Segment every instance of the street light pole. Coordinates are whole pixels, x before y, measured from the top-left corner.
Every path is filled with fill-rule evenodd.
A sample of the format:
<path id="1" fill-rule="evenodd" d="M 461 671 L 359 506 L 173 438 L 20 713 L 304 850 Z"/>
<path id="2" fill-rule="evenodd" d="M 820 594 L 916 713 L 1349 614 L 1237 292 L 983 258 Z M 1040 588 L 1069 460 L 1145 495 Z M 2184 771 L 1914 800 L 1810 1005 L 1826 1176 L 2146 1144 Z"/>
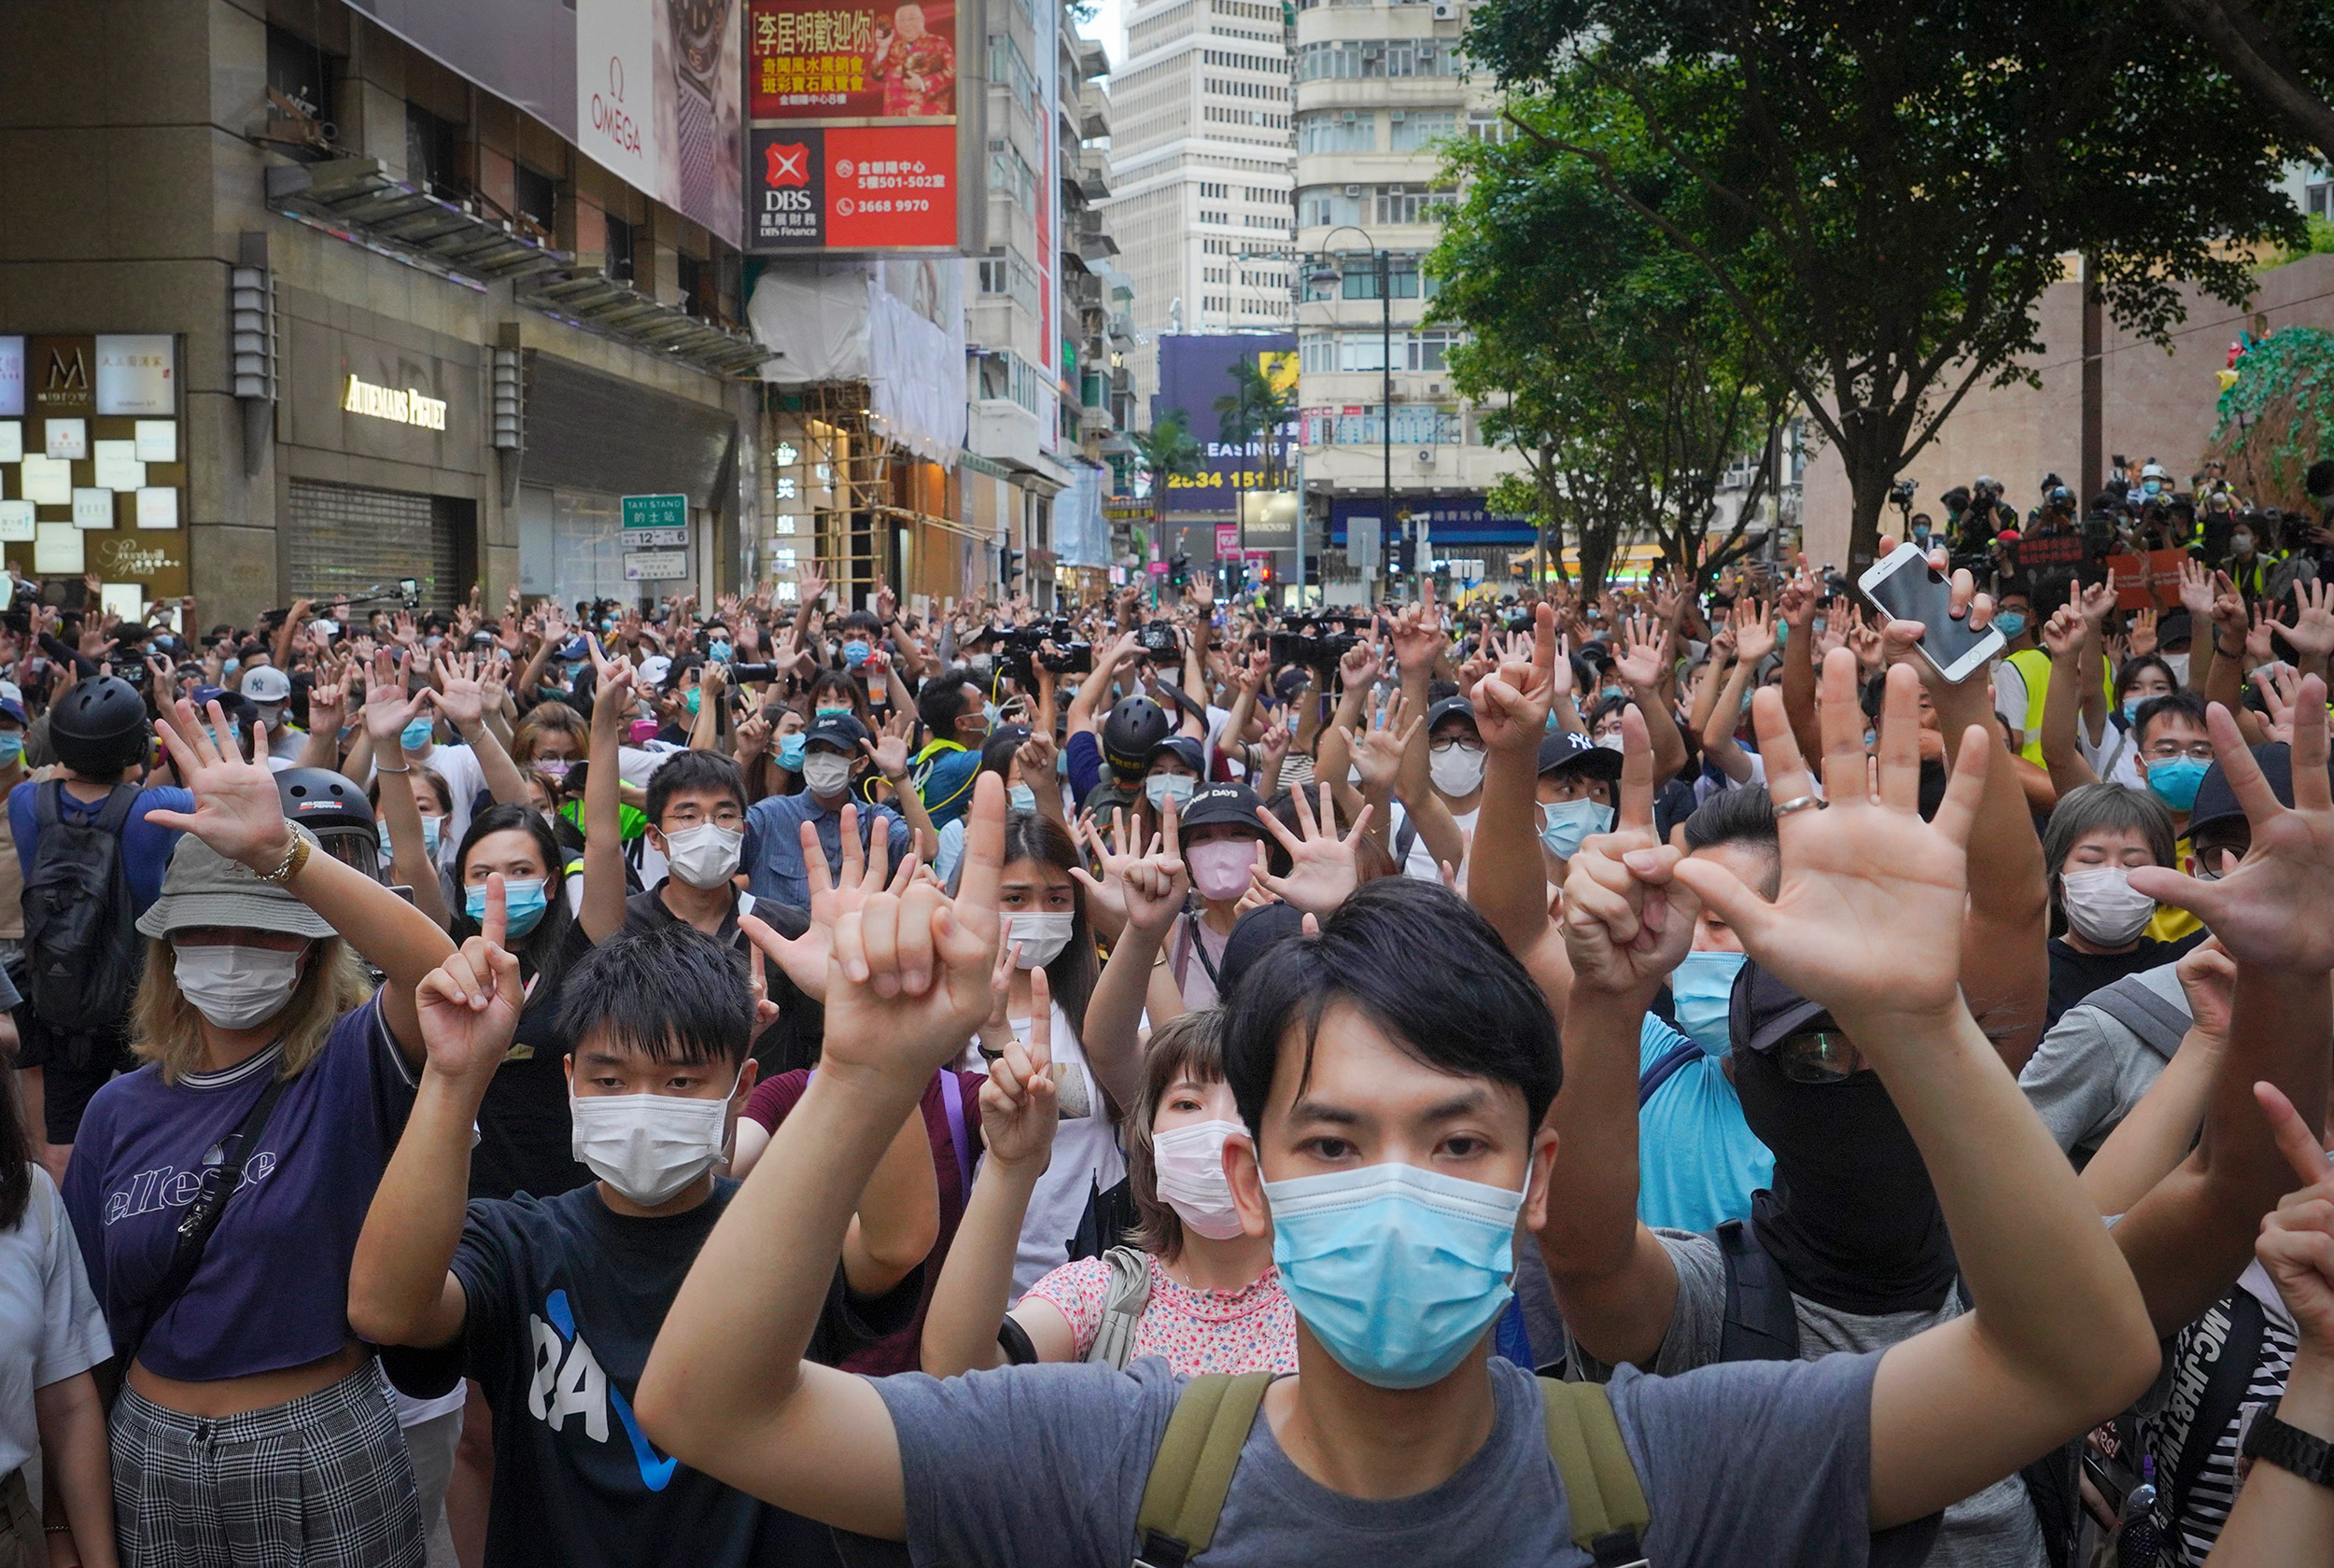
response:
<path id="1" fill-rule="evenodd" d="M 1383 504 L 1387 528 L 1392 529 L 1395 518 L 1392 470 L 1393 441 L 1391 425 L 1392 394 L 1390 252 L 1379 246 L 1374 255 L 1377 286 L 1380 293 L 1382 311 L 1382 419 L 1383 454 Z M 1413 598 L 1420 597 L 1418 583 L 1421 566 L 1413 550 Z"/>

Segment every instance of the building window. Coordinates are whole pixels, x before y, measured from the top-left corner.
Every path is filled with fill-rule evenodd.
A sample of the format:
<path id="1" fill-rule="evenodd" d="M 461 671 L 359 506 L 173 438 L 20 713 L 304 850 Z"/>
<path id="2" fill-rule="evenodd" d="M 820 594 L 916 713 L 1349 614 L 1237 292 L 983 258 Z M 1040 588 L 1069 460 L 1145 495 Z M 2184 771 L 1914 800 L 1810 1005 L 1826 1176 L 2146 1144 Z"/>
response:
<path id="1" fill-rule="evenodd" d="M 1298 152 L 1303 155 L 1376 151 L 1376 118 L 1374 114 L 1345 110 L 1312 112 L 1297 116 Z"/>
<path id="2" fill-rule="evenodd" d="M 1307 228 L 1360 223 L 1363 219 L 1363 193 L 1369 187 L 1315 187 L 1300 192 L 1298 203 L 1300 227 Z"/>
<path id="3" fill-rule="evenodd" d="M 612 213 L 604 217 L 606 266 L 608 276 L 616 280 L 629 282 L 636 276 L 635 226 Z"/>
<path id="4" fill-rule="evenodd" d="M 518 164 L 514 170 L 514 200 L 517 213 L 532 220 L 547 233 L 555 230 L 556 182 L 553 175 Z"/>
<path id="5" fill-rule="evenodd" d="M 290 102 L 305 108 L 313 119 L 329 121 L 332 119 L 330 73 L 326 58 L 319 46 L 271 23 L 266 31 L 266 65 L 268 88 Z"/>
<path id="6" fill-rule="evenodd" d="M 1472 139 L 1503 145 L 1516 134 L 1514 126 L 1497 111 L 1471 111 L 1468 119 L 1467 134 Z"/>
<path id="7" fill-rule="evenodd" d="M 2304 188 L 2304 210 L 2309 217 L 2334 219 L 2334 178 L 2310 181 Z"/>
<path id="8" fill-rule="evenodd" d="M 1202 199 L 1229 200 L 1229 185 L 1224 183 L 1200 182 L 1200 194 Z"/>
<path id="9" fill-rule="evenodd" d="M 457 130 L 453 123 L 410 103 L 406 107 L 406 149 L 407 177 L 411 183 L 429 189 L 454 187 L 457 150 Z"/>
<path id="10" fill-rule="evenodd" d="M 1407 368 L 1413 371 L 1440 371 L 1446 369 L 1447 349 L 1464 340 L 1458 331 L 1441 329 L 1429 329 L 1407 333 Z"/>
<path id="11" fill-rule="evenodd" d="M 1399 153 L 1425 150 L 1440 140 L 1453 135 L 1456 129 L 1456 116 L 1455 111 L 1416 110 L 1397 111 L 1391 115 L 1390 149 Z"/>
<path id="12" fill-rule="evenodd" d="M 1336 334 L 1329 332 L 1306 332 L 1300 337 L 1301 371 L 1304 373 L 1325 373 L 1336 370 Z"/>

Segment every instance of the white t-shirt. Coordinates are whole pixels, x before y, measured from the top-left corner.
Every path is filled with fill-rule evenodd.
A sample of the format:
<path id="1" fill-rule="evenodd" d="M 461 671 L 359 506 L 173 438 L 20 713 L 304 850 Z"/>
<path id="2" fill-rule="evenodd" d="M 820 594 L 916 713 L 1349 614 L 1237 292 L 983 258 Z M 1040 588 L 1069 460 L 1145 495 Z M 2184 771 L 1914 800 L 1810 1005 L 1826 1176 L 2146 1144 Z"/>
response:
<path id="1" fill-rule="evenodd" d="M 0 1477 L 15 1472 L 37 1450 L 38 1438 L 34 1396 L 36 1391 L 87 1370 L 113 1354 L 105 1316 L 88 1283 L 82 1255 L 57 1188 L 44 1169 L 34 1166 L 27 1211 L 14 1228 L 0 1231 Z"/>
<path id="2" fill-rule="evenodd" d="M 2018 665 L 2006 657 L 1994 663 L 1991 679 L 1995 711 L 2006 730 L 2022 735 L 2027 723 L 2030 707 L 2030 697 L 2025 680 Z"/>
<path id="3" fill-rule="evenodd" d="M 1041 1277 L 1064 1262 L 1091 1197 L 1113 1187 L 1127 1174 L 1124 1156 L 1100 1085 L 1088 1066 L 1079 1037 L 1058 1002 L 1052 1008 L 1051 1057 L 1072 1074 L 1083 1075 L 1087 1116 L 1063 1115 L 1058 1123 L 1050 1160 L 1033 1192 L 1022 1225 L 1016 1258 L 1012 1295 L 1015 1302 Z M 958 1065 L 972 1072 L 988 1071 L 977 1039 L 967 1044 Z M 1017 1039 L 1026 1043 L 1030 1034 L 1028 1018 L 1008 1020 Z"/>
<path id="4" fill-rule="evenodd" d="M 1402 869 L 1403 875 L 1431 881 L 1441 881 L 1441 868 L 1424 834 L 1420 833 L 1413 838 Z M 1392 803 L 1391 811 L 1389 847 L 1399 841 L 1407 819 L 1407 814 L 1399 800 Z M 1479 807 L 1464 813 L 1452 813 L 1454 820 L 1463 834 L 1473 830 L 1480 812 Z"/>

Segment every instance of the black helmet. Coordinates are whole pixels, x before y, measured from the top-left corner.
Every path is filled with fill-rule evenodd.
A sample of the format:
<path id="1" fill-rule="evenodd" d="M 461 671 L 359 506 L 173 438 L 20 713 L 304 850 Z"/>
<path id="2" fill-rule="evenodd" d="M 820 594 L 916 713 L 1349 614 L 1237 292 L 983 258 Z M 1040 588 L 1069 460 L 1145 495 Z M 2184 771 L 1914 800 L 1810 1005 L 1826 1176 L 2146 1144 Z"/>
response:
<path id="1" fill-rule="evenodd" d="M 274 776 L 285 818 L 314 833 L 324 850 L 376 880 L 380 875 L 379 833 L 366 793 L 352 780 L 330 769 L 305 767 L 284 770 Z"/>
<path id="2" fill-rule="evenodd" d="M 1150 698 L 1137 694 L 1122 698 L 1111 708 L 1102 728 L 1102 747 L 1105 759 L 1116 773 L 1128 777 L 1139 777 L 1152 749 L 1169 735 L 1173 727 L 1165 712 Z"/>
<path id="3" fill-rule="evenodd" d="M 74 772 L 93 778 L 110 778 L 148 760 L 152 734 L 145 701 L 128 682 L 115 676 L 80 679 L 50 708 L 50 741 L 60 761 Z"/>

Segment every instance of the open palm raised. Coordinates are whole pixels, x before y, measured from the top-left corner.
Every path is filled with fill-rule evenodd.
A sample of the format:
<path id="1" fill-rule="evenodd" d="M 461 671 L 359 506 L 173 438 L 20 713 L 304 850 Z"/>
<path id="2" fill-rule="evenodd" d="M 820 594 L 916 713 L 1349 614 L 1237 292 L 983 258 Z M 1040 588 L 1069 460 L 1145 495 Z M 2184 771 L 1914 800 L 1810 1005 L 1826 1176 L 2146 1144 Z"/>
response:
<path id="1" fill-rule="evenodd" d="M 1961 935 L 1967 891 L 1965 844 L 1991 755 L 1981 732 L 1968 735 L 1933 822 L 1919 817 L 1919 677 L 1906 665 L 1890 670 L 1880 727 L 1877 791 L 1866 757 L 1855 658 L 1843 649 L 1823 661 L 1819 707 L 1828 806 L 1813 805 L 1814 783 L 1791 732 L 1779 691 L 1765 689 L 1753 698 L 1753 719 L 1779 811 L 1781 869 L 1779 893 L 1771 903 L 1712 860 L 1684 860 L 1673 874 L 1733 927 L 1753 959 L 1804 996 L 1823 1004 L 1850 1033 L 1894 1017 L 1933 1015 L 1958 1007 Z"/>

